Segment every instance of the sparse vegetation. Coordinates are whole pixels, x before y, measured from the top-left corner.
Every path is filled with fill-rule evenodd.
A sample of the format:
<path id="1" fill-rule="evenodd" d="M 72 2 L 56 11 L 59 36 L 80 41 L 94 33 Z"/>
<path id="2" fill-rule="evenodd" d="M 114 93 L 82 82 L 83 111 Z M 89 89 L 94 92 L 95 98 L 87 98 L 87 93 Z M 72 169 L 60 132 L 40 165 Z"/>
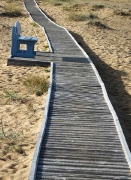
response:
<path id="1" fill-rule="evenodd" d="M 16 101 L 18 98 L 16 93 L 12 91 L 5 90 L 5 98 L 6 98 L 12 101 Z"/>
<path id="2" fill-rule="evenodd" d="M 46 92 L 47 92 L 48 88 L 48 85 L 49 83 L 46 77 L 42 77 L 34 75 L 29 74 L 27 77 L 27 78 L 24 79 L 23 83 L 27 88 L 29 91 L 29 92 L 34 93 L 38 96 L 40 96 Z"/>
<path id="3" fill-rule="evenodd" d="M 72 7 L 70 6 L 64 5 L 63 4 L 62 9 L 66 11 L 71 11 L 72 9 Z"/>
<path id="4" fill-rule="evenodd" d="M 96 20 L 92 19 L 87 23 L 90 25 L 91 25 L 104 29 L 110 29 L 110 27 L 103 22 L 99 20 Z"/>
<path id="5" fill-rule="evenodd" d="M 71 2 L 71 0 L 59 0 L 57 1 L 64 2 Z"/>
<path id="6" fill-rule="evenodd" d="M 34 27 L 38 27 L 38 24 L 34 23 L 36 22 L 31 22 L 31 25 Z"/>
<path id="7" fill-rule="evenodd" d="M 22 139 L 23 131 L 19 132 L 13 132 L 13 131 L 10 127 L 10 132 L 8 129 L 7 131 L 3 124 L 3 122 L 1 119 L 1 126 L 0 139 L 0 143 L 3 143 L 2 150 L 3 154 L 6 154 L 11 151 L 14 151 L 21 154 L 26 155 L 25 151 L 24 151 L 22 143 Z"/>
<path id="8" fill-rule="evenodd" d="M 45 73 L 46 71 L 47 73 L 51 71 L 49 69 L 45 69 Z"/>
<path id="9" fill-rule="evenodd" d="M 62 8 L 64 9 L 62 10 L 71 11 L 81 11 L 81 7 L 88 5 L 86 4 L 88 3 L 80 4 L 71 2 L 73 3 L 71 4 L 72 3 L 68 4 L 70 3 L 63 4 Z"/>
<path id="10" fill-rule="evenodd" d="M 49 49 L 49 45 L 44 45 L 45 50 Z"/>
<path id="11" fill-rule="evenodd" d="M 69 14 L 69 20 L 74 21 L 85 21 L 89 19 L 98 19 L 98 17 L 95 13 L 91 12 L 87 15 L 83 14 L 73 13 Z"/>
<path id="12" fill-rule="evenodd" d="M 92 8 L 93 11 L 97 10 L 102 9 L 105 7 L 103 4 L 95 4 L 97 5 L 93 5 Z"/>
<path id="13" fill-rule="evenodd" d="M 12 2 L 9 3 L 8 2 L 4 8 L 4 12 L 0 13 L 4 16 L 15 17 L 16 17 L 24 15 L 22 14 L 22 10 L 16 3 Z"/>
<path id="14" fill-rule="evenodd" d="M 117 15 L 124 16 L 131 16 L 131 12 L 129 10 L 125 9 L 126 10 L 122 9 L 116 9 L 115 11 L 114 9 L 114 13 Z"/>
<path id="15" fill-rule="evenodd" d="M 81 3 L 76 3 L 72 5 L 73 8 L 77 8 L 82 7 L 88 4 L 86 3 L 79 4 Z"/>
<path id="16" fill-rule="evenodd" d="M 98 17 L 95 13 L 91 12 L 90 12 L 88 16 L 90 20 L 91 19 L 98 19 Z"/>
<path id="17" fill-rule="evenodd" d="M 0 104 L 3 105 L 9 104 L 13 101 L 17 101 L 21 103 L 26 103 L 27 101 L 27 99 L 23 97 L 19 97 L 17 93 L 13 90 L 4 90 L 4 95 L 3 93 L 0 97 L 1 99 L 1 103 Z"/>
<path id="18" fill-rule="evenodd" d="M 61 6 L 63 4 L 61 2 L 58 2 L 54 3 L 54 6 Z"/>
<path id="19" fill-rule="evenodd" d="M 64 4 L 62 3 L 70 2 L 70 0 L 45 0 L 41 2 L 48 4 L 51 4 L 55 6 L 60 6 Z"/>
<path id="20" fill-rule="evenodd" d="M 88 16 L 83 14 L 71 13 L 69 16 L 69 20 L 74 21 L 86 21 L 88 18 Z"/>

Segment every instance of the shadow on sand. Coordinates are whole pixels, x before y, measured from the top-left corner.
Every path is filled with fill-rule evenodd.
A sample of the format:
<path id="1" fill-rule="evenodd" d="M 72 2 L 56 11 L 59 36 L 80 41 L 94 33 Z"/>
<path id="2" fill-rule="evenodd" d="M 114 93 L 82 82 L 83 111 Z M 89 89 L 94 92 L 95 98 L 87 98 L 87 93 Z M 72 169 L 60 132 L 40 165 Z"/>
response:
<path id="1" fill-rule="evenodd" d="M 70 32 L 72 35 L 83 49 L 84 49 L 91 59 L 96 67 L 104 83 L 110 100 L 116 112 L 123 130 L 124 134 L 128 144 L 130 150 L 131 152 L 131 105 L 128 103 L 131 102 L 131 95 L 126 92 L 125 87 L 121 79 L 121 76 L 125 76 L 126 74 L 125 72 L 117 70 L 115 70 L 99 58 L 84 41 L 82 37 L 82 36 L 79 35 L 73 32 Z"/>

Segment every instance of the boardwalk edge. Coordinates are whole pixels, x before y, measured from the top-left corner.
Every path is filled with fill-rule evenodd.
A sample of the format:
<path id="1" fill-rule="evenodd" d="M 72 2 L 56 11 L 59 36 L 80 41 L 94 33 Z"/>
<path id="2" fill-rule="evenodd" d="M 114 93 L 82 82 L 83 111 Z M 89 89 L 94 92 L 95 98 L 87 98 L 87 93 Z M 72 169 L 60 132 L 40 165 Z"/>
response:
<path id="1" fill-rule="evenodd" d="M 30 17 L 32 20 L 33 21 L 41 28 L 42 28 L 46 38 L 47 42 L 48 43 L 50 52 L 53 52 L 53 50 L 49 39 L 46 32 L 44 27 L 41 26 L 35 21 L 34 20 L 29 12 L 26 7 L 24 2 L 23 1 L 24 7 L 28 13 Z M 36 2 L 35 1 L 35 3 L 36 3 Z M 38 6 L 37 5 L 37 7 L 38 7 Z M 42 11 L 41 10 L 41 12 L 42 12 Z"/>
<path id="2" fill-rule="evenodd" d="M 38 162 L 39 154 L 41 146 L 42 141 L 44 134 L 46 126 L 48 115 L 49 106 L 51 94 L 52 89 L 53 77 L 53 62 L 51 62 L 50 78 L 50 81 L 48 91 L 46 102 L 44 113 L 44 117 L 42 123 L 40 132 L 38 138 L 35 148 L 34 154 L 31 167 L 29 176 L 28 180 L 35 180 L 37 164 Z"/>

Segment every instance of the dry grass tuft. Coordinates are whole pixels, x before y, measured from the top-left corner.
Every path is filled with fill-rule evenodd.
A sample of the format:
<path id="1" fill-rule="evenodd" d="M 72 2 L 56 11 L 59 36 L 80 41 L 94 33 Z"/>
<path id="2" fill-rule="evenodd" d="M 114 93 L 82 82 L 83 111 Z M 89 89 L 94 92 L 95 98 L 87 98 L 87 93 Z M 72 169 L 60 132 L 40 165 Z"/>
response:
<path id="1" fill-rule="evenodd" d="M 10 101 L 14 101 L 18 100 L 18 97 L 16 93 L 12 91 L 13 92 L 6 90 L 5 91 L 5 98 L 9 100 Z"/>
<path id="2" fill-rule="evenodd" d="M 4 8 L 4 12 L 0 13 L 4 16 L 15 17 L 23 16 L 22 10 L 21 7 L 17 6 L 17 4 L 13 2 L 9 2 L 11 3 L 6 3 L 6 6 Z"/>
<path id="3" fill-rule="evenodd" d="M 99 20 L 92 19 L 87 23 L 90 25 L 92 25 L 98 27 L 102 29 L 112 29 L 110 27 L 103 22 Z"/>
<path id="4" fill-rule="evenodd" d="M 43 0 L 41 1 L 45 4 L 50 4 L 56 6 L 60 6 L 64 4 L 62 3 L 71 2 L 70 0 L 69 0 Z"/>
<path id="5" fill-rule="evenodd" d="M 1 125 L 0 138 L 0 142 L 3 144 L 1 148 L 2 148 L 2 153 L 6 155 L 7 153 L 12 152 L 16 152 L 23 155 L 26 155 L 25 150 L 23 148 L 22 141 L 23 131 L 17 132 L 16 130 L 14 133 L 10 127 L 10 131 L 5 128 L 3 123 L 1 119 Z"/>
<path id="6" fill-rule="evenodd" d="M 91 12 L 90 12 L 88 16 L 90 20 L 91 19 L 98 19 L 98 17 L 95 13 Z"/>
<path id="7" fill-rule="evenodd" d="M 39 27 L 38 24 L 37 24 L 34 22 L 29 23 L 34 27 Z"/>
<path id="8" fill-rule="evenodd" d="M 56 2 L 55 4 L 54 2 L 54 6 L 60 6 L 64 4 L 60 2 Z"/>
<path id="9" fill-rule="evenodd" d="M 15 101 L 16 103 L 16 101 L 20 103 L 20 104 L 27 103 L 28 100 L 26 98 L 18 96 L 18 95 L 15 91 L 11 90 L 4 90 L 4 93 L 1 97 L 0 95 L 1 101 L 0 105 L 5 105 L 9 104 L 13 101 Z"/>
<path id="10" fill-rule="evenodd" d="M 69 16 L 69 20 L 74 21 L 84 21 L 88 20 L 88 15 L 80 14 L 75 13 L 71 13 Z"/>
<path id="11" fill-rule="evenodd" d="M 40 96 L 44 94 L 46 91 L 47 93 L 49 83 L 48 80 L 48 78 L 39 76 L 37 75 L 33 75 L 29 74 L 23 81 L 23 83 L 27 88 L 29 92 L 34 93 L 38 96 Z"/>
<path id="12" fill-rule="evenodd" d="M 71 6 L 63 5 L 62 8 L 63 10 L 68 11 L 72 11 L 73 10 Z"/>
<path id="13" fill-rule="evenodd" d="M 95 4 L 97 5 L 93 5 L 92 8 L 93 11 L 97 10 L 102 9 L 105 7 L 103 4 Z"/>

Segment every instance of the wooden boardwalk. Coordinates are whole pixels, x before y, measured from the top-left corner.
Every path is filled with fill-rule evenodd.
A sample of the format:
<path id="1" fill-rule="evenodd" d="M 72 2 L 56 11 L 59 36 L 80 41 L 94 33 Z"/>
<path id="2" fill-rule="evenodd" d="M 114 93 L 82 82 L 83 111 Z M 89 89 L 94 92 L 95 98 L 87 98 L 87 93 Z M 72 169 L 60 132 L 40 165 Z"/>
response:
<path id="1" fill-rule="evenodd" d="M 124 149 L 122 140 L 123 134 L 121 135 L 119 131 L 119 127 L 116 127 L 114 120 L 103 94 L 103 91 L 98 78 L 91 65 L 91 63 L 82 50 L 75 42 L 66 30 L 53 23 L 40 11 L 33 0 L 24 0 L 27 10 L 35 21 L 45 28 L 49 41 L 51 45 L 52 53 L 37 53 L 36 61 L 52 61 L 54 65 L 52 65 L 52 76 L 53 80 L 49 89 L 50 97 L 48 97 L 47 107 L 45 117 L 37 144 L 31 169 L 29 180 L 95 180 L 127 180 L 131 179 L 129 156 L 127 147 Z"/>

